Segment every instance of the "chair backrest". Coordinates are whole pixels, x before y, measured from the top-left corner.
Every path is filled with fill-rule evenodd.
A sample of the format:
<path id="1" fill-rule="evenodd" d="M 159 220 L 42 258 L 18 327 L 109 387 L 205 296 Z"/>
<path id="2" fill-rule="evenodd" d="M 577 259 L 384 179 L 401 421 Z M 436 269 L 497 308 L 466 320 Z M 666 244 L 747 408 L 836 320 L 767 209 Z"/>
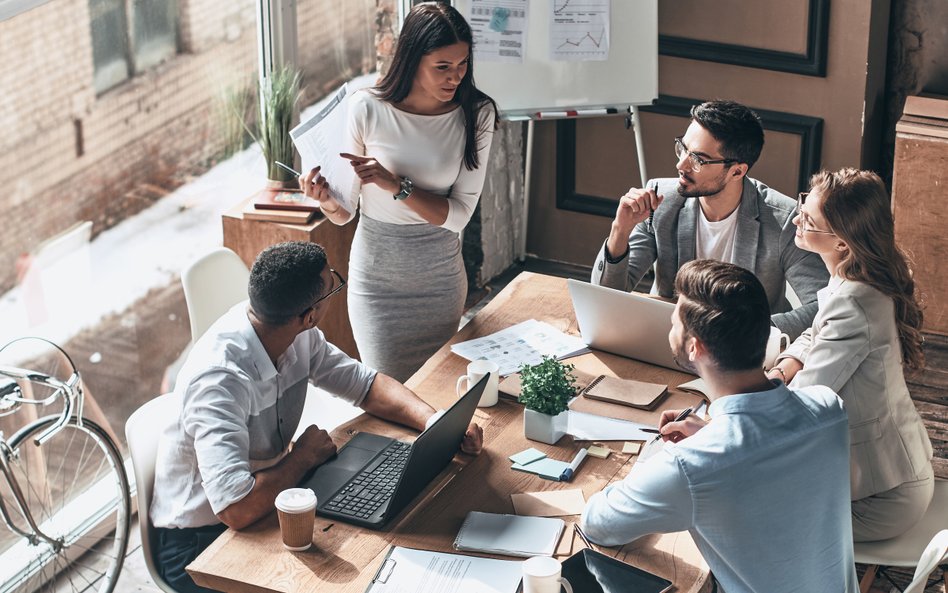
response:
<path id="1" fill-rule="evenodd" d="M 179 408 L 179 398 L 172 394 L 167 394 L 146 402 L 131 415 L 126 423 L 125 430 L 136 481 L 142 549 L 147 569 L 159 589 L 167 593 L 179 593 L 160 576 L 153 556 L 157 540 L 149 516 L 155 480 L 155 467 L 159 438 L 166 426 L 177 420 Z"/>
<path id="2" fill-rule="evenodd" d="M 249 271 L 246 265 L 237 254 L 227 248 L 222 247 L 203 255 L 187 266 L 182 274 L 182 283 L 190 320 L 192 342 L 197 340 L 212 324 L 232 306 L 247 298 Z"/>
<path id="3" fill-rule="evenodd" d="M 930 573 L 938 566 L 948 560 L 948 530 L 942 530 L 935 535 L 922 554 L 916 569 L 913 580 L 904 591 L 904 593 L 922 593 L 926 588 Z"/>

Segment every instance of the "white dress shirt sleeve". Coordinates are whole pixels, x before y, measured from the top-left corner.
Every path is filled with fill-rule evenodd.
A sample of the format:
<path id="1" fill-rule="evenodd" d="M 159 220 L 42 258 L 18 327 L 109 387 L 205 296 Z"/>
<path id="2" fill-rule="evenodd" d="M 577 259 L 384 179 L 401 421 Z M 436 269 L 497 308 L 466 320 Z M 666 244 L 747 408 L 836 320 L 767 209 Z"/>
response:
<path id="1" fill-rule="evenodd" d="M 494 133 L 495 111 L 492 105 L 488 101 L 480 109 L 477 115 L 476 129 L 478 146 L 477 154 L 479 166 L 472 170 L 468 170 L 465 164 L 461 162 L 458 176 L 448 195 L 448 214 L 442 227 L 454 232 L 460 233 L 464 228 L 472 216 L 483 188 L 489 160 L 489 155 Z"/>
<path id="2" fill-rule="evenodd" d="M 609 546 L 625 544 L 647 534 L 675 532 L 689 529 L 693 523 L 693 503 L 688 482 L 675 456 L 665 450 L 645 461 L 637 462 L 623 480 L 609 485 L 602 491 L 590 497 L 582 516 L 582 527 L 592 541 Z"/>
<path id="3" fill-rule="evenodd" d="M 213 512 L 217 514 L 249 494 L 255 483 L 251 470 L 249 455 L 250 446 L 247 419 L 250 413 L 249 396 L 236 377 L 225 373 L 210 373 L 194 383 L 185 396 L 181 420 L 184 431 L 193 438 L 195 456 L 203 487 Z"/>
<path id="4" fill-rule="evenodd" d="M 361 406 L 378 372 L 350 357 L 334 345 L 327 341 L 321 331 L 317 329 L 312 331 L 310 337 L 313 341 L 311 349 L 310 370 L 310 380 L 314 385 L 355 406 Z"/>

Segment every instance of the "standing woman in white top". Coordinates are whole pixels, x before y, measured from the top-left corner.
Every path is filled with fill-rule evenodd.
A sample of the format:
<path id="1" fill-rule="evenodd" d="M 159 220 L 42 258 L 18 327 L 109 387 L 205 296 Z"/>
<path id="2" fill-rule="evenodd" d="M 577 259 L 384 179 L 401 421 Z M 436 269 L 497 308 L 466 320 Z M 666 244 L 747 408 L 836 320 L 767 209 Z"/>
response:
<path id="1" fill-rule="evenodd" d="M 470 27 L 455 8 L 437 1 L 415 5 L 404 21 L 391 67 L 376 87 L 353 94 L 349 108 L 349 150 L 341 156 L 349 159 L 361 181 L 361 213 L 350 256 L 348 306 L 353 332 L 363 363 L 404 382 L 457 331 L 468 287 L 458 237 L 472 216 L 481 192 L 497 117 L 495 102 L 475 87 L 472 69 L 472 37 Z M 325 192 L 325 182 L 316 168 L 299 180 L 307 195 L 320 200 L 323 213 L 335 224 L 344 224 L 355 217 Z"/>
<path id="2" fill-rule="evenodd" d="M 790 382 L 791 388 L 825 384 L 837 392 L 845 404 L 849 420 L 853 533 L 855 541 L 872 541 L 896 537 L 911 528 L 925 513 L 933 495 L 932 447 L 924 425 L 912 401 L 903 374 L 903 366 L 915 369 L 924 365 L 921 334 L 922 314 L 908 261 L 895 243 L 893 218 L 884 184 L 874 172 L 844 169 L 834 173 L 820 171 L 811 180 L 811 192 L 800 194 L 796 219 L 796 246 L 820 254 L 831 276 L 828 286 L 818 292 L 819 310 L 812 324 L 780 357 L 768 376 Z"/>

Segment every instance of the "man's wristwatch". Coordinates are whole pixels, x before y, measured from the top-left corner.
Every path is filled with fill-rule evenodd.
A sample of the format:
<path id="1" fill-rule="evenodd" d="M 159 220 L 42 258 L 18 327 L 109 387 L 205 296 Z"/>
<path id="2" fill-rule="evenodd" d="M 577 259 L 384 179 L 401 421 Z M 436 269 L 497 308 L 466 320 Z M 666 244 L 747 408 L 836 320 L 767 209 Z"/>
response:
<path id="1" fill-rule="evenodd" d="M 400 182 L 400 191 L 393 195 L 393 199 L 398 200 L 403 200 L 409 197 L 413 190 L 413 183 L 411 179 L 407 177 L 403 177 Z"/>

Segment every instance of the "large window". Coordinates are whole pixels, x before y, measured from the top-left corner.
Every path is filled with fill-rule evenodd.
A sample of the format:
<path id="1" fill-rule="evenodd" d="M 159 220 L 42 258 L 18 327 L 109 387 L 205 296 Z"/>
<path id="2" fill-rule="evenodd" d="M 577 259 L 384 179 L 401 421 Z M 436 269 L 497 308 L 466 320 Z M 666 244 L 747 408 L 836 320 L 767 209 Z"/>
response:
<path id="1" fill-rule="evenodd" d="M 89 0 L 94 72 L 94 87 L 97 93 L 101 93 L 115 86 L 174 55 L 177 50 L 177 2 L 173 0 Z"/>

